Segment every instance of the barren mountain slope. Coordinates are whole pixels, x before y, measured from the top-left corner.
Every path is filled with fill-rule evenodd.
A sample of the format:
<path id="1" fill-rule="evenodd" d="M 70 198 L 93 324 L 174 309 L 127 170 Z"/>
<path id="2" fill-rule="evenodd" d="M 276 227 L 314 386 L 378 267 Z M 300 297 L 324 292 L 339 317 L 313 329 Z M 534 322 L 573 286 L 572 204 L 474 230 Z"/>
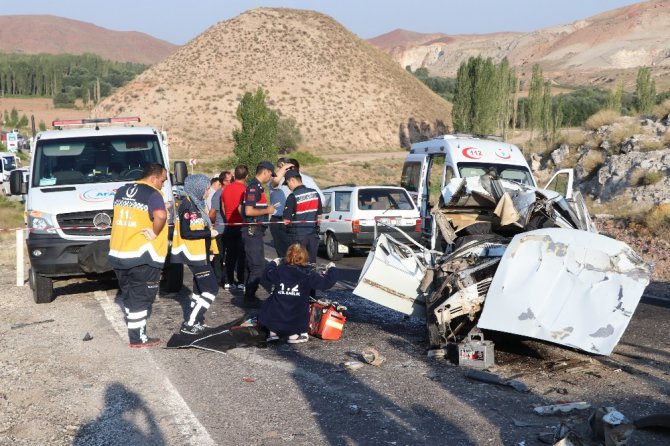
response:
<path id="1" fill-rule="evenodd" d="M 438 97 L 381 51 L 355 36 L 329 17 L 316 12 L 286 9 L 259 8 L 217 24 L 102 102 L 95 110 L 99 115 L 122 114 L 140 114 L 146 121 L 166 127 L 171 133 L 173 152 L 183 155 L 215 158 L 232 149 L 232 129 L 239 126 L 234 113 L 243 94 L 261 87 L 266 91 L 271 107 L 280 111 L 282 116 L 296 118 L 304 138 L 303 147 L 310 150 L 351 152 L 399 147 L 398 127 L 411 117 L 433 123 L 437 118 L 450 126 L 450 104 Z"/>
<path id="2" fill-rule="evenodd" d="M 41 53 L 56 54 L 66 53 L 71 54 L 93 53 L 103 58 L 118 61 L 151 64 L 160 60 L 173 52 L 178 46 L 139 32 L 124 32 L 108 30 L 89 23 L 59 17 L 44 15 L 0 16 L 0 53 L 37 54 Z"/>
<path id="3" fill-rule="evenodd" d="M 498 61 L 506 56 L 513 65 L 525 71 L 534 63 L 540 63 L 548 74 L 556 77 L 581 75 L 581 81 L 593 80 L 594 75 L 607 72 L 603 80 L 629 71 L 628 76 L 640 66 L 652 66 L 657 74 L 666 73 L 670 67 L 670 3 L 666 0 L 651 0 L 617 9 L 572 23 L 543 29 L 528 33 L 505 33 L 478 35 L 445 36 L 437 41 L 429 41 L 435 34 L 425 34 L 425 40 L 413 34 L 398 45 L 391 47 L 381 36 L 370 40 L 374 43 L 383 42 L 379 46 L 390 54 L 402 67 L 409 65 L 413 68 L 426 67 L 434 74 L 454 76 L 461 62 L 471 56 L 481 55 Z"/>

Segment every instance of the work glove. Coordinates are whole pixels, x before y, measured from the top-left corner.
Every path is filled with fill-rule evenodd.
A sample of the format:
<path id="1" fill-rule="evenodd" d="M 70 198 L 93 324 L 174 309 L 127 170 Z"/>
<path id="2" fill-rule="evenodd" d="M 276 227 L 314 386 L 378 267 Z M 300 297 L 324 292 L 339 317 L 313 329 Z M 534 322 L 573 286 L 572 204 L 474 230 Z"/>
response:
<path id="1" fill-rule="evenodd" d="M 326 270 L 330 269 L 331 268 L 336 266 L 335 263 L 331 262 L 329 262 L 326 266 Z"/>
<path id="2" fill-rule="evenodd" d="M 210 229 L 211 238 L 214 238 L 218 236 L 219 234 L 220 233 L 216 230 L 212 228 L 213 229 Z"/>
<path id="3" fill-rule="evenodd" d="M 146 239 L 150 241 L 154 240 L 157 236 L 151 228 L 144 228 L 146 229 L 142 229 L 141 232 Z"/>
<path id="4" fill-rule="evenodd" d="M 278 258 L 273 259 L 272 262 L 274 262 L 276 265 L 280 265 L 282 259 L 278 257 Z"/>

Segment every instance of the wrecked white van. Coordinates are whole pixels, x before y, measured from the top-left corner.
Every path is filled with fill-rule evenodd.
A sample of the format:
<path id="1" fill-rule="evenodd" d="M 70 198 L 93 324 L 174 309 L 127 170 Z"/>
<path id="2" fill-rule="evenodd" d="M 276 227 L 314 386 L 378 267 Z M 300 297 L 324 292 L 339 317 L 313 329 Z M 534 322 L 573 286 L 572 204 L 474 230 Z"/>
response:
<path id="1" fill-rule="evenodd" d="M 430 210 L 430 248 L 413 242 L 398 230 L 397 235 L 383 234 L 378 237 L 364 266 L 354 294 L 409 315 L 425 317 L 431 345 L 438 346 L 462 340 L 474 326 L 543 340 L 597 354 L 609 355 L 620 339 L 650 278 L 651 268 L 624 243 L 597 234 L 579 193 L 572 193 L 572 171 L 560 171 L 549 183 L 554 190 L 536 188 L 534 183 L 501 178 L 496 169 L 488 169 L 484 175 L 446 179 L 444 171 L 439 203 Z M 420 198 L 429 185 L 430 160 L 427 156 L 422 162 L 422 174 L 417 189 Z"/>

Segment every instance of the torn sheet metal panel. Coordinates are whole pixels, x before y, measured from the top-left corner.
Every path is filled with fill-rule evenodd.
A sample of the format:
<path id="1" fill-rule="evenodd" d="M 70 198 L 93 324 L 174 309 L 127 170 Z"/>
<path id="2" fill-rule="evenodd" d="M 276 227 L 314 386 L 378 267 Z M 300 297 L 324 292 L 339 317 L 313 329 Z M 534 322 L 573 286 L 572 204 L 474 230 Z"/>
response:
<path id="1" fill-rule="evenodd" d="M 430 261 L 430 254 L 428 250 L 417 252 L 387 234 L 382 233 L 376 240 L 363 268 L 357 286 L 352 292 L 356 295 L 408 315 L 414 316 L 425 317 L 425 297 L 419 288 Z"/>
<path id="2" fill-rule="evenodd" d="M 609 355 L 623 334 L 650 278 L 650 267 L 624 243 L 604 236 L 579 230 L 551 228 L 532 231 L 516 235 L 505 252 L 489 289 L 478 325 L 481 328 L 495 330 L 540 339 L 602 355 Z"/>

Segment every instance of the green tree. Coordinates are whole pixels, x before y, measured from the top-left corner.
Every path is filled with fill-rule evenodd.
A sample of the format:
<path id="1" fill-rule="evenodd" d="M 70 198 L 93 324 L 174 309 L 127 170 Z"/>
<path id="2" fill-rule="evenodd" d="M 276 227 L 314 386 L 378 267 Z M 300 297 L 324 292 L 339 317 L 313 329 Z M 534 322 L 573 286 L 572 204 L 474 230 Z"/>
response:
<path id="1" fill-rule="evenodd" d="M 461 63 L 457 72 L 456 86 L 452 111 L 452 120 L 455 132 L 471 132 L 472 128 L 471 110 L 472 108 L 472 83 L 470 69 L 472 58 L 467 62 Z"/>
<path id="2" fill-rule="evenodd" d="M 543 98 L 543 89 L 544 81 L 542 71 L 539 65 L 535 64 L 532 69 L 532 75 L 528 98 L 528 126 L 531 130 L 531 140 L 532 138 L 532 132 L 537 129 L 541 129 L 542 120 Z"/>
<path id="3" fill-rule="evenodd" d="M 19 122 L 19 117 L 18 112 L 15 107 L 11 109 L 9 121 L 7 125 L 10 127 L 17 127 Z"/>
<path id="4" fill-rule="evenodd" d="M 44 121 L 42 120 L 41 119 L 38 125 L 40 131 L 46 131 L 47 127 Z"/>
<path id="5" fill-rule="evenodd" d="M 278 116 L 276 112 L 268 108 L 266 104 L 266 97 L 264 91 L 259 87 L 255 94 L 246 91 L 237 109 L 236 116 L 242 128 L 233 130 L 233 137 L 235 142 L 234 151 L 239 163 L 247 165 L 252 173 L 259 162 L 263 160 L 274 161 L 277 157 L 277 134 Z"/>
<path id="6" fill-rule="evenodd" d="M 624 85 L 623 80 L 619 80 L 614 90 L 612 90 L 608 99 L 607 108 L 615 111 L 620 113 L 623 105 Z"/>
<path id="7" fill-rule="evenodd" d="M 643 114 L 650 113 L 655 104 L 656 94 L 656 89 L 655 82 L 652 78 L 650 68 L 644 67 L 641 67 L 638 72 L 636 84 L 636 105 L 638 112 Z"/>
<path id="8" fill-rule="evenodd" d="M 277 131 L 277 141 L 276 146 L 279 152 L 280 153 L 285 154 L 297 149 L 297 147 L 302 141 L 302 136 L 295 119 L 290 117 L 288 118 L 282 118 L 278 120 Z"/>
<path id="9" fill-rule="evenodd" d="M 564 114 L 563 113 L 563 96 L 559 95 L 556 105 L 553 112 L 552 127 L 552 133 L 551 142 L 552 144 L 556 141 L 558 133 L 560 129 L 563 125 Z"/>
<path id="10" fill-rule="evenodd" d="M 544 82 L 544 87 L 542 101 L 541 124 L 543 138 L 548 142 L 549 136 L 549 132 L 552 127 L 552 104 L 551 85 L 549 81 Z"/>
<path id="11" fill-rule="evenodd" d="M 480 57 L 476 57 L 464 62 L 459 66 L 455 86 L 452 114 L 452 120 L 456 131 L 480 134 L 491 134 L 500 128 L 504 134 L 512 113 L 513 93 L 516 83 L 515 73 L 510 68 L 507 59 L 503 59 L 500 64 L 494 64 L 491 58 L 484 59 Z"/>
<path id="12" fill-rule="evenodd" d="M 24 113 L 19 120 L 17 124 L 17 128 L 23 128 L 28 126 L 29 122 L 28 118 Z"/>

